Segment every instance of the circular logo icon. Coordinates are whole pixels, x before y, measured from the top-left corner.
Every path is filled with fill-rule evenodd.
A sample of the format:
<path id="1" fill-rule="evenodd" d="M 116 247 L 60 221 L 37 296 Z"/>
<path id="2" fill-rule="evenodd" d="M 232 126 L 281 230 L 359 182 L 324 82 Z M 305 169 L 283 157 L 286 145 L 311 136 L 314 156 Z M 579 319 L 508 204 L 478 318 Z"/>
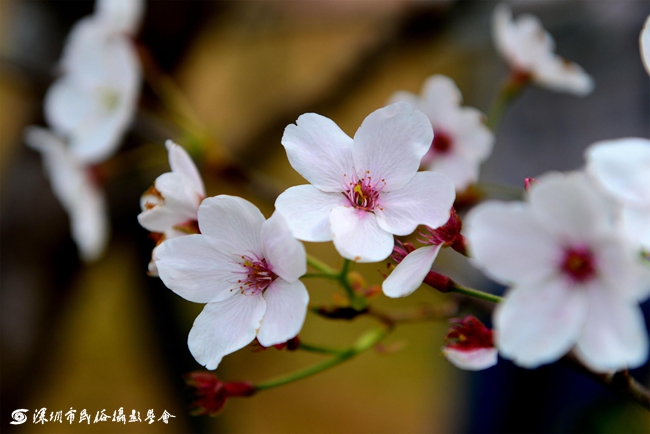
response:
<path id="1" fill-rule="evenodd" d="M 27 409 L 18 409 L 12 412 L 12 417 L 15 421 L 10 422 L 10 424 L 17 425 L 25 423 L 27 420 L 27 416 L 24 414 L 30 410 Z"/>

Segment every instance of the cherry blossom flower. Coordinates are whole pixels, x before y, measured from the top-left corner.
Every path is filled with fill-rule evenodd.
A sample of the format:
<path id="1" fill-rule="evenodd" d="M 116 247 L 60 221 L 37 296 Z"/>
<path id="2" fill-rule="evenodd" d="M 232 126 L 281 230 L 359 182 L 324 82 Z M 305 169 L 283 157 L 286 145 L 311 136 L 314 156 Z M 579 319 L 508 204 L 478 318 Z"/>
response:
<path id="1" fill-rule="evenodd" d="M 529 76 L 538 85 L 555 91 L 566 92 L 581 96 L 589 95 L 594 87 L 592 78 L 581 69 L 577 64 L 567 61 L 554 53 L 555 45 L 552 36 L 546 32 L 537 17 L 527 14 L 521 15 L 517 20 L 513 20 L 510 8 L 507 4 L 501 3 L 495 9 L 493 16 L 493 37 L 497 50 L 509 65 L 513 72 L 520 76 Z"/>
<path id="2" fill-rule="evenodd" d="M 25 141 L 27 145 L 41 153 L 46 174 L 49 178 L 54 193 L 69 216 L 72 236 L 78 247 L 81 258 L 88 263 L 97 260 L 105 250 L 108 241 L 109 227 L 106 202 L 103 192 L 97 186 L 92 173 L 92 167 L 81 164 L 70 154 L 64 141 L 46 129 L 31 126 L 25 131 Z"/>
<path id="3" fill-rule="evenodd" d="M 542 177 L 530 189 L 527 202 L 505 203 L 492 201 L 481 204 L 470 212 L 465 220 L 466 234 L 475 264 L 496 281 L 511 285 L 504 300 L 496 309 L 494 319 L 497 347 L 500 353 L 522 366 L 531 368 L 559 359 L 574 346 L 577 357 L 592 370 L 600 372 L 640 366 L 647 358 L 648 342 L 642 313 L 637 304 L 640 298 L 647 295 L 647 282 L 639 279 L 637 258 L 628 247 L 613 224 L 613 209 L 582 172 L 566 174 L 553 173 Z"/>
<path id="4" fill-rule="evenodd" d="M 108 20 L 102 20 L 94 15 L 81 20 L 76 24 L 68 38 L 61 62 L 62 75 L 51 86 L 46 94 L 44 109 L 47 122 L 58 134 L 68 139 L 72 154 L 85 163 L 98 163 L 110 157 L 116 150 L 135 113 L 141 78 L 140 64 L 134 47 L 128 36 L 116 33 Z"/>
<path id="5" fill-rule="evenodd" d="M 645 68 L 650 76 L 650 15 L 646 19 L 645 23 L 639 38 L 641 57 Z"/>
<path id="6" fill-rule="evenodd" d="M 303 245 L 292 236 L 282 216 L 277 213 L 267 220 L 253 204 L 241 198 L 222 195 L 205 199 L 199 207 L 198 220 L 201 233 L 169 240 L 160 245 L 156 265 L 164 284 L 186 300 L 207 304 L 195 321 L 188 339 L 189 348 L 196 360 L 208 369 L 216 369 L 224 356 L 244 347 L 256 338 L 265 347 L 285 342 L 298 334 L 304 321 L 309 297 L 305 287 L 298 279 L 306 272 L 306 254 Z"/>
<path id="7" fill-rule="evenodd" d="M 650 140 L 642 138 L 625 138 L 623 139 L 604 141 L 593 144 L 586 150 L 585 155 L 587 162 L 587 171 L 606 192 L 620 202 L 623 207 L 621 215 L 622 225 L 630 241 L 650 252 Z"/>
<path id="8" fill-rule="evenodd" d="M 330 119 L 311 113 L 300 115 L 296 125 L 288 125 L 281 140 L 292 167 L 312 184 L 291 187 L 281 194 L 275 203 L 277 211 L 284 216 L 291 231 L 298 239 L 317 242 L 333 240 L 335 247 L 343 257 L 359 262 L 376 262 L 387 258 L 394 247 L 393 235 L 409 235 L 420 223 L 435 228 L 446 222 L 455 197 L 454 184 L 442 175 L 432 172 L 417 173 L 420 161 L 429 148 L 433 137 L 431 125 L 425 115 L 405 103 L 396 103 L 371 113 L 363 122 L 352 140 Z"/>
<path id="9" fill-rule="evenodd" d="M 414 250 L 411 244 L 401 243 L 394 248 L 392 257 L 398 264 L 389 276 L 382 282 L 382 289 L 385 295 L 392 298 L 408 296 L 421 286 L 427 277 L 436 258 L 441 248 L 445 246 L 453 246 L 464 251 L 464 238 L 460 233 L 462 226 L 462 222 L 452 207 L 450 218 L 446 224 L 434 230 L 426 226 L 420 233 L 418 239 L 425 246 Z"/>
<path id="10" fill-rule="evenodd" d="M 432 125 L 435 135 L 428 151 L 422 159 L 421 166 L 427 169 L 441 173 L 454 182 L 457 191 L 463 191 L 478 178 L 480 164 L 491 154 L 495 136 L 485 124 L 483 113 L 473 108 L 460 106 L 463 97 L 451 78 L 441 75 L 433 75 L 426 80 L 422 90 L 422 97 L 403 91 L 397 92 L 390 98 L 391 102 L 403 101 L 409 103 L 415 108 L 426 114 Z"/>
<path id="11" fill-rule="evenodd" d="M 138 216 L 138 221 L 146 229 L 159 235 L 158 240 L 158 245 L 152 253 L 152 260 L 149 265 L 149 274 L 156 277 L 158 273 L 155 264 L 158 246 L 164 241 L 186 235 L 198 233 L 198 208 L 205 195 L 204 185 L 199 172 L 190 157 L 184 149 L 169 139 L 165 144 L 169 153 L 169 161 L 172 171 L 161 175 L 156 179 L 153 186 L 142 195 L 141 202 L 142 211 Z"/>
<path id="12" fill-rule="evenodd" d="M 451 326 L 445 337 L 446 344 L 443 349 L 443 353 L 448 360 L 457 367 L 462 369 L 475 371 L 489 368 L 497 364 L 498 356 L 498 352 L 493 343 L 493 333 L 482 322 L 472 315 L 469 315 L 462 319 L 454 319 L 450 320 Z"/>

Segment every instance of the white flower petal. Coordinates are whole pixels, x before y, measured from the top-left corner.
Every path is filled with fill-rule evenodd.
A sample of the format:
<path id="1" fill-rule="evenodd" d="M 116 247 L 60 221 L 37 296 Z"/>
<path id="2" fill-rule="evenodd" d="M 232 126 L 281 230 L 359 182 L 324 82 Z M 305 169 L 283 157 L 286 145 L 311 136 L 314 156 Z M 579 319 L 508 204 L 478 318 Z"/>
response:
<path id="1" fill-rule="evenodd" d="M 422 112 L 415 110 L 408 104 L 399 102 L 377 110 L 370 114 L 363 122 L 355 134 L 352 153 L 357 174 L 361 179 L 368 176 L 386 181 L 385 192 L 397 190 L 403 187 L 413 178 L 419 167 L 422 158 L 428 150 L 433 140 L 433 133 L 430 121 Z"/>
<path id="2" fill-rule="evenodd" d="M 587 313 L 587 288 L 579 288 L 566 285 L 559 279 L 554 279 L 544 282 L 530 283 L 516 287 L 508 291 L 505 300 L 500 303 L 494 313 L 495 333 L 497 347 L 503 356 L 513 360 L 518 365 L 529 368 L 533 368 L 560 358 L 576 343 L 581 332 Z"/>
<path id="3" fill-rule="evenodd" d="M 76 82 L 73 76 L 63 76 L 54 81 L 49 88 L 45 96 L 44 105 L 44 114 L 48 124 L 60 134 L 67 135 L 86 119 L 98 111 L 98 101 L 90 97 L 89 93 L 90 89 L 85 89 Z"/>
<path id="4" fill-rule="evenodd" d="M 156 179 L 154 185 L 163 197 L 162 202 L 155 204 L 152 208 L 143 210 L 138 216 L 139 223 L 146 229 L 152 232 L 164 233 L 174 226 L 179 225 L 190 220 L 197 220 L 197 214 L 199 203 L 198 199 L 193 192 L 188 192 L 184 184 L 184 179 L 177 173 L 168 172 L 161 175 Z M 148 204 L 145 197 L 144 205 Z"/>
<path id="5" fill-rule="evenodd" d="M 297 121 L 296 125 L 291 124 L 287 126 L 281 141 L 286 150 L 288 158 L 293 168 L 318 189 L 327 192 L 342 192 L 344 175 L 351 177 L 354 172 L 352 156 L 352 139 L 348 136 L 331 120 L 323 116 L 311 112 L 300 116 Z"/>
<path id="6" fill-rule="evenodd" d="M 257 338 L 262 345 L 267 347 L 285 342 L 294 337 L 299 333 L 305 320 L 309 299 L 309 295 L 304 285 L 301 281 L 296 281 L 292 283 L 287 282 L 282 279 L 277 279 L 267 288 L 263 296 L 266 301 L 266 311 L 260 328 L 257 334 Z"/>
<path id="7" fill-rule="evenodd" d="M 469 244 L 473 264 L 494 279 L 503 283 L 539 281 L 554 272 L 560 258 L 561 250 L 555 244 L 551 236 L 538 225 L 529 207 L 521 203 L 505 203 L 490 201 L 473 208 L 464 220 L 465 234 Z"/>
<path id="8" fill-rule="evenodd" d="M 396 235 L 407 235 L 413 232 L 419 224 L 423 224 L 432 228 L 436 228 L 445 224 L 449 218 L 451 208 L 455 198 L 455 189 L 453 183 L 446 177 L 434 172 L 419 172 L 408 184 L 401 189 L 382 194 L 379 208 L 375 210 L 378 225 L 386 231 Z"/>
<path id="9" fill-rule="evenodd" d="M 200 234 L 194 234 L 165 241 L 156 248 L 156 266 L 161 279 L 167 287 L 182 297 L 192 302 L 205 303 L 220 301 L 240 293 L 237 282 L 241 275 L 236 273 L 243 269 L 237 261 L 237 252 L 228 252 L 228 247 L 207 236 Z"/>
<path id="10" fill-rule="evenodd" d="M 339 206 L 332 209 L 330 213 L 330 219 L 333 243 L 335 247 L 341 256 L 356 262 L 378 262 L 384 260 L 391 254 L 394 244 L 393 236 L 379 227 L 375 214 L 350 207 Z"/>
<path id="11" fill-rule="evenodd" d="M 623 139 L 603 141 L 595 143 L 588 148 L 585 153 L 588 173 L 602 185 L 608 193 L 627 204 L 637 207 L 650 206 L 650 140 L 643 138 L 623 138 Z"/>
<path id="12" fill-rule="evenodd" d="M 98 260 L 106 247 L 109 237 L 109 225 L 107 207 L 103 192 L 96 186 L 90 176 L 88 168 L 78 163 L 68 151 L 64 142 L 59 138 L 47 130 L 37 127 L 29 127 L 25 134 L 25 140 L 28 145 L 42 154 L 44 167 L 49 178 L 54 193 L 70 217 L 71 231 L 72 236 L 78 247 L 82 259 L 87 262 Z"/>
<path id="13" fill-rule="evenodd" d="M 573 62 L 569 62 L 559 56 L 555 56 L 542 63 L 535 70 L 533 77 L 536 83 L 544 87 L 554 91 L 571 93 L 577 96 L 585 96 L 591 93 L 594 88 L 594 80 L 580 66 Z"/>
<path id="14" fill-rule="evenodd" d="M 315 242 L 330 241 L 332 237 L 330 228 L 329 211 L 335 207 L 345 205 L 349 202 L 341 193 L 326 193 L 311 185 L 300 185 L 288 189 L 279 195 L 275 203 L 276 209 L 285 219 L 294 236 L 301 240 Z"/>
<path id="15" fill-rule="evenodd" d="M 447 347 L 443 349 L 443 353 L 450 362 L 457 367 L 462 369 L 474 371 L 483 370 L 496 365 L 498 360 L 498 352 L 496 348 L 483 348 L 466 351 L 463 351 Z"/>
<path id="16" fill-rule="evenodd" d="M 198 220 L 201 233 L 216 239 L 228 245 L 231 252 L 237 254 L 258 254 L 262 253 L 261 231 L 265 218 L 256 206 L 242 198 L 224 195 L 204 199 L 198 210 Z"/>
<path id="17" fill-rule="evenodd" d="M 196 319 L 188 337 L 188 347 L 196 360 L 210 370 L 216 369 L 223 357 L 244 347 L 254 339 L 265 311 L 266 303 L 262 296 L 248 296 L 239 293 L 226 300 L 216 303 L 209 303 Z"/>
<path id="18" fill-rule="evenodd" d="M 442 155 L 436 156 L 427 168 L 444 176 L 453 182 L 456 191 L 461 192 L 465 190 L 474 182 L 478 179 L 480 162 L 473 158 L 469 158 L 463 155 L 455 153 L 451 153 L 448 155 Z"/>
<path id="19" fill-rule="evenodd" d="M 205 198 L 205 191 L 203 181 L 199 172 L 196 166 L 187 152 L 180 146 L 171 140 L 167 140 L 165 145 L 168 150 L 170 167 L 173 172 L 178 173 L 186 179 L 193 190 L 201 196 Z"/>
<path id="20" fill-rule="evenodd" d="M 112 31 L 117 32 L 123 32 L 132 35 L 136 33 L 144 14 L 145 4 L 145 0 L 98 0 L 95 5 L 95 15 L 109 26 Z"/>
<path id="21" fill-rule="evenodd" d="M 583 242 L 602 232 L 611 230 L 611 215 L 606 211 L 611 209 L 602 196 L 595 190 L 582 172 L 574 172 L 569 174 L 551 173 L 539 178 L 539 182 L 530 191 L 530 201 L 531 213 L 539 224 L 551 233 L 564 239 Z"/>
<path id="22" fill-rule="evenodd" d="M 600 372 L 638 367 L 647 361 L 648 354 L 648 338 L 642 313 L 638 306 L 625 301 L 614 293 L 617 289 L 599 286 L 590 288 L 588 296 L 589 309 L 582 333 L 577 343 L 577 353 L 581 360 L 594 371 Z"/>
<path id="23" fill-rule="evenodd" d="M 645 250 L 650 252 L 650 206 L 643 208 L 624 207 L 622 214 L 622 221 L 623 227 L 629 239 L 633 244 L 641 246 Z"/>
<path id="24" fill-rule="evenodd" d="M 434 136 L 436 131 L 436 126 L 451 125 L 454 121 L 459 107 L 462 101 L 462 94 L 452 79 L 443 75 L 432 75 L 425 81 L 422 91 L 422 102 L 418 109 L 425 113 L 431 121 L 434 126 Z"/>
<path id="25" fill-rule="evenodd" d="M 647 17 L 645 23 L 639 38 L 641 57 L 646 70 L 650 75 L 650 16 Z"/>
<path id="26" fill-rule="evenodd" d="M 306 273 L 306 254 L 304 246 L 294 237 L 289 229 L 285 220 L 280 214 L 276 212 L 262 225 L 261 234 L 263 254 L 274 273 L 287 282 L 294 282 Z"/>
<path id="27" fill-rule="evenodd" d="M 417 249 L 406 256 L 383 282 L 382 288 L 385 295 L 392 298 L 408 296 L 421 286 L 426 276 L 430 270 L 441 248 L 441 244 L 436 246 L 427 246 Z"/>

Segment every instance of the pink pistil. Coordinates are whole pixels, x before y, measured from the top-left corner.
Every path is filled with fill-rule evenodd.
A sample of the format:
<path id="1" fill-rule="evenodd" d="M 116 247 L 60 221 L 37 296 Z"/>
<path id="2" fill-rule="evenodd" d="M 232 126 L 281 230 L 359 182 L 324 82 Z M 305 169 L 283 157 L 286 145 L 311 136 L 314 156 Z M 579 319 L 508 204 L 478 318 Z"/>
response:
<path id="1" fill-rule="evenodd" d="M 566 249 L 560 265 L 561 271 L 571 279 L 574 283 L 583 283 L 594 277 L 596 273 L 595 259 L 590 249 L 583 247 L 572 247 Z"/>
<path id="2" fill-rule="evenodd" d="M 380 194 L 386 184 L 385 180 L 373 181 L 369 171 L 366 171 L 366 176 L 360 180 L 355 176 L 354 176 L 352 181 L 347 184 L 347 191 L 342 193 L 347 197 L 350 204 L 356 208 L 365 211 L 374 212 L 374 210 L 380 206 L 379 202 Z"/>
<path id="3" fill-rule="evenodd" d="M 245 277 L 237 281 L 240 291 L 245 295 L 257 295 L 263 293 L 277 277 L 277 275 L 273 273 L 271 267 L 267 263 L 265 258 L 260 258 L 255 255 L 253 257 L 246 255 L 242 255 L 240 264 L 243 269 L 236 274 L 241 274 Z"/>

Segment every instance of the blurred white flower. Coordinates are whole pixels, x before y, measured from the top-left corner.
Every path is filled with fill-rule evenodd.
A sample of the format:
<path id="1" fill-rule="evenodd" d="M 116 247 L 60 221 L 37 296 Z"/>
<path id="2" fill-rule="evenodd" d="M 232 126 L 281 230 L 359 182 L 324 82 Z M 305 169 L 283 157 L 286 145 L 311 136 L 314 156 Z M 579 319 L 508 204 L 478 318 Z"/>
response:
<path id="1" fill-rule="evenodd" d="M 447 221 L 455 196 L 453 183 L 440 174 L 432 172 L 417 172 L 422 157 L 430 147 L 433 136 L 431 124 L 424 114 L 403 103 L 397 103 L 372 112 L 363 122 L 352 140 L 330 119 L 311 113 L 300 116 L 296 125 L 288 125 L 281 140 L 292 167 L 313 185 L 294 186 L 282 193 L 275 203 L 277 211 L 284 216 L 290 229 L 297 238 L 306 241 L 333 241 L 336 248 L 343 257 L 360 262 L 376 262 L 387 258 L 393 250 L 393 235 L 409 235 L 421 223 L 436 229 Z"/>
<path id="2" fill-rule="evenodd" d="M 113 33 L 110 27 L 96 17 L 92 16 L 81 20 L 77 23 L 69 36 L 61 62 L 61 66 L 64 74 L 53 83 L 46 94 L 44 110 L 47 122 L 58 134 L 66 138 L 70 145 L 70 152 L 79 160 L 85 163 L 96 163 L 104 161 L 116 151 L 124 134 L 135 114 L 141 78 L 139 61 L 132 43 L 127 36 Z"/>
<path id="3" fill-rule="evenodd" d="M 81 258 L 88 263 L 99 259 L 106 247 L 108 241 L 109 227 L 106 204 L 103 192 L 95 184 L 90 167 L 77 162 L 74 156 L 70 154 L 66 145 L 61 139 L 46 129 L 32 126 L 27 128 L 25 132 L 25 140 L 27 145 L 41 153 L 46 174 L 49 178 L 54 193 L 69 216 L 72 236 L 78 247 Z"/>
<path id="4" fill-rule="evenodd" d="M 494 141 L 494 135 L 485 124 L 483 113 L 473 108 L 460 106 L 462 100 L 462 96 L 452 79 L 442 75 L 433 75 L 426 80 L 422 90 L 422 96 L 403 91 L 397 92 L 389 99 L 391 103 L 401 101 L 409 103 L 416 109 L 425 113 L 431 122 L 434 132 L 434 138 L 428 151 L 421 160 L 422 167 L 438 172 L 446 176 L 454 182 L 457 191 L 461 192 L 478 179 L 479 166 L 491 153 Z"/>
<path id="5" fill-rule="evenodd" d="M 205 195 L 204 185 L 198 170 L 184 148 L 169 140 L 165 143 L 169 153 L 169 162 L 172 171 L 161 175 L 155 180 L 154 185 L 141 197 L 141 207 L 142 211 L 138 216 L 139 223 L 146 229 L 154 233 L 161 234 L 158 243 L 181 236 L 198 233 L 198 208 Z M 159 275 L 155 266 L 157 245 L 152 254 L 152 260 L 149 266 L 149 274 L 155 276 Z"/>
<path id="6" fill-rule="evenodd" d="M 511 9 L 507 4 L 501 3 L 495 9 L 493 16 L 493 36 L 496 48 L 515 73 L 525 76 L 530 75 L 531 79 L 538 85 L 555 91 L 566 92 L 581 96 L 585 96 L 592 92 L 594 86 L 592 78 L 583 71 L 581 67 L 554 54 L 555 45 L 552 37 L 544 29 L 537 17 L 527 14 L 520 15 L 517 20 L 513 20 Z"/>
<path id="7" fill-rule="evenodd" d="M 465 220 L 466 234 L 475 264 L 498 282 L 511 285 L 504 300 L 496 309 L 494 319 L 497 347 L 502 355 L 522 366 L 531 368 L 559 359 L 574 346 L 578 359 L 597 372 L 641 366 L 648 357 L 648 339 L 642 314 L 637 304 L 640 299 L 647 296 L 647 283 L 640 280 L 637 257 L 626 244 L 613 224 L 613 209 L 583 173 L 562 174 L 554 173 L 542 177 L 530 189 L 528 201 L 514 203 L 486 202 L 473 209 Z"/>
<path id="8" fill-rule="evenodd" d="M 143 17 L 145 8 L 145 0 L 97 0 L 95 6 L 95 14 L 100 20 L 105 21 L 108 26 L 116 33 L 124 33 L 130 35 L 136 34 Z"/>
<path id="9" fill-rule="evenodd" d="M 650 75 L 650 16 L 648 16 L 646 20 L 643 28 L 639 38 L 641 57 L 646 70 Z"/>
<path id="10" fill-rule="evenodd" d="M 305 287 L 298 279 L 306 272 L 306 254 L 303 245 L 292 236 L 282 216 L 277 213 L 267 220 L 253 204 L 241 198 L 222 195 L 203 200 L 198 212 L 198 221 L 202 233 L 165 241 L 158 249 L 156 264 L 164 284 L 186 300 L 208 304 L 195 321 L 188 339 L 189 348 L 196 360 L 208 369 L 216 369 L 223 357 L 247 345 L 256 337 L 264 347 L 285 342 L 298 334 L 304 321 L 309 297 Z"/>
<path id="11" fill-rule="evenodd" d="M 650 253 L 650 140 L 642 138 L 624 138 L 622 139 L 598 142 L 590 146 L 585 153 L 587 164 L 587 171 L 607 193 L 620 202 L 623 207 L 621 217 L 623 227 L 630 241 Z"/>
<path id="12" fill-rule="evenodd" d="M 498 360 L 498 352 L 493 343 L 493 333 L 482 322 L 472 315 L 469 315 L 462 319 L 454 319 L 450 320 L 451 326 L 445 337 L 446 344 L 443 349 L 443 353 L 448 360 L 457 367 L 463 369 L 476 371 L 486 369 L 495 365 Z"/>

